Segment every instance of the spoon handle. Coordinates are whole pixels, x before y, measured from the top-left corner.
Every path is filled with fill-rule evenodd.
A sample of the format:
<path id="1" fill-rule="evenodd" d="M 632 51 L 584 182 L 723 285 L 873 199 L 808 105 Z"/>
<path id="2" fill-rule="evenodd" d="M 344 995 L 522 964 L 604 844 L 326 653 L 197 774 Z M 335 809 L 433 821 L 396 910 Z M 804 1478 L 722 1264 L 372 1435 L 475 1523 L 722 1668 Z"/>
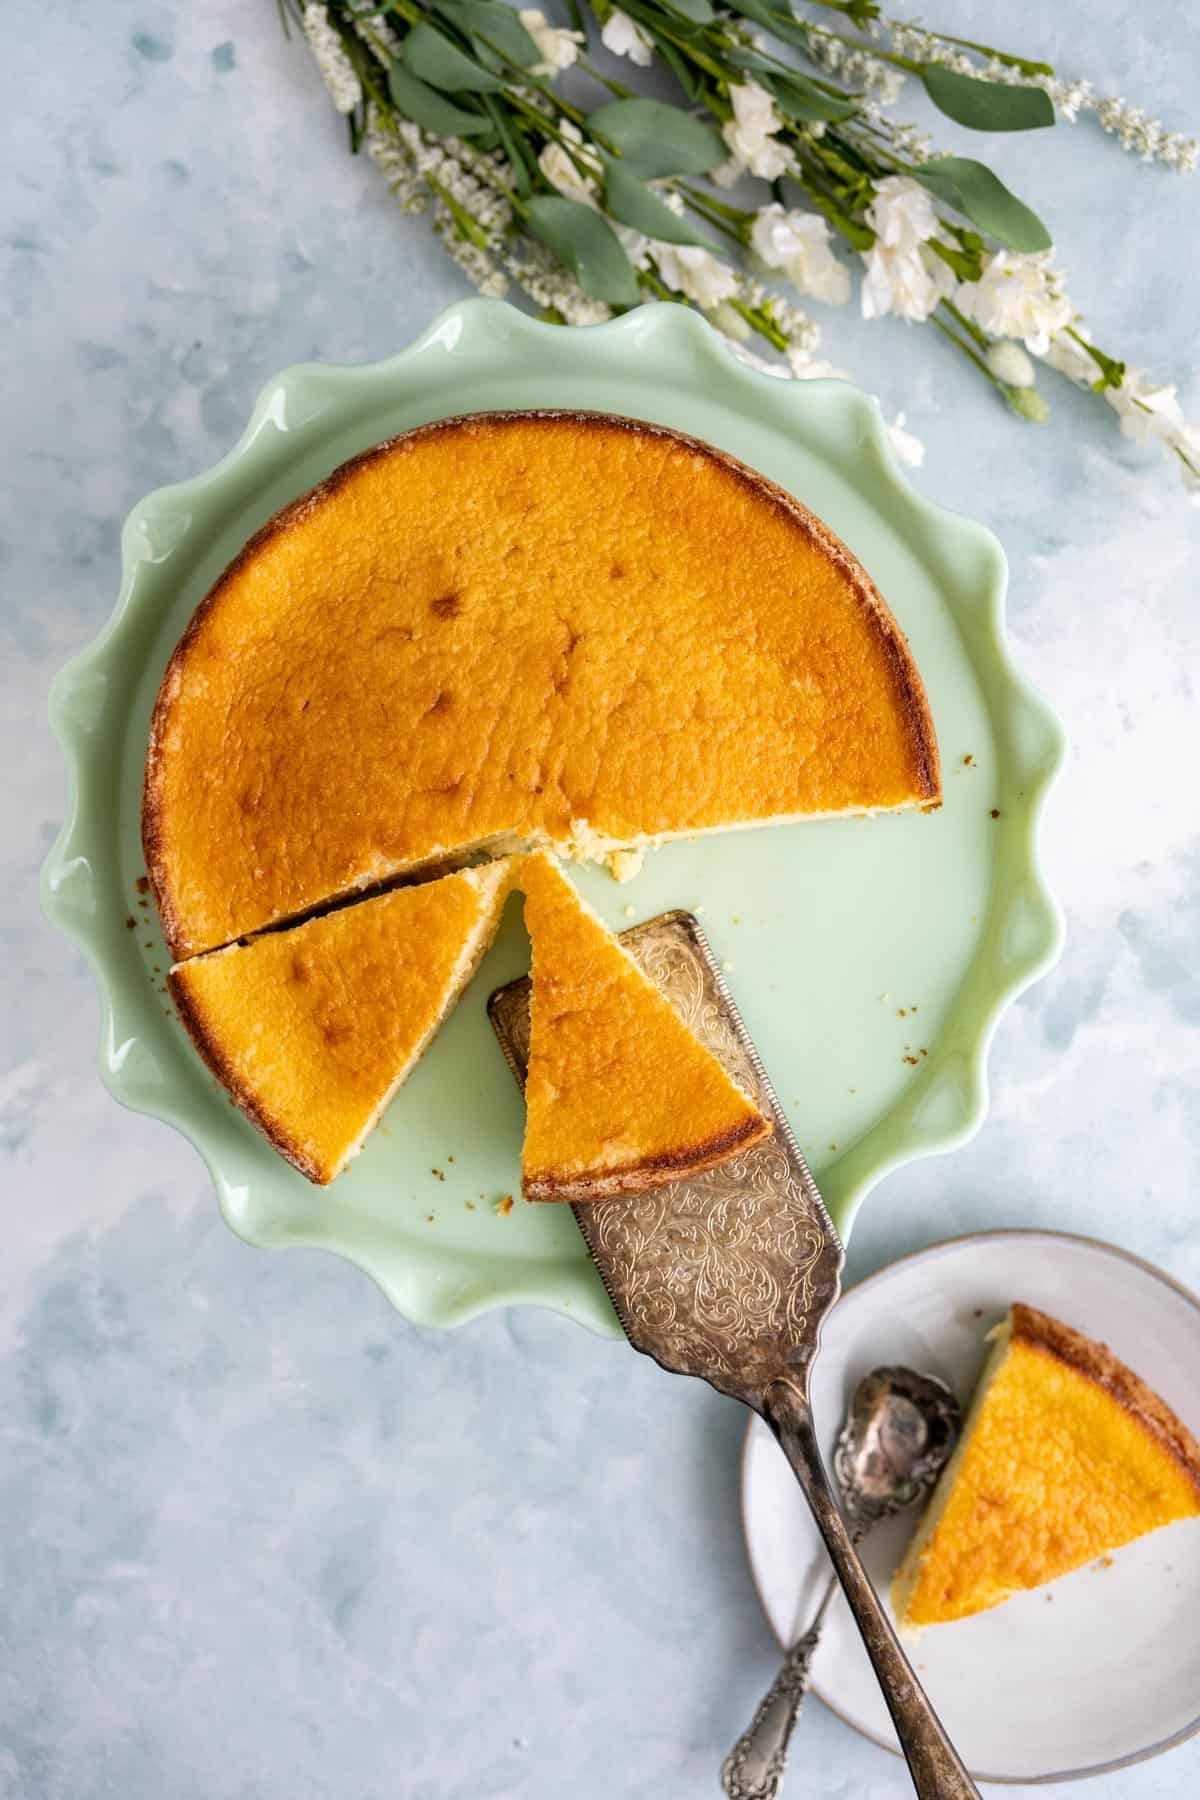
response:
<path id="1" fill-rule="evenodd" d="M 752 1720 L 722 1765 L 721 1778 L 726 1800 L 775 1800 L 784 1775 L 789 1742 L 809 1684 L 813 1656 L 818 1643 L 826 1611 L 838 1581 L 831 1575 L 809 1629 L 792 1644 L 772 1684 L 759 1705 Z"/>
<path id="2" fill-rule="evenodd" d="M 807 1499 L 857 1623 L 891 1715 L 919 1800 L 980 1800 L 980 1796 L 916 1678 L 854 1548 L 825 1473 L 813 1425 L 806 1391 L 789 1380 L 773 1382 L 765 1397 L 763 1416 L 780 1442 Z"/>

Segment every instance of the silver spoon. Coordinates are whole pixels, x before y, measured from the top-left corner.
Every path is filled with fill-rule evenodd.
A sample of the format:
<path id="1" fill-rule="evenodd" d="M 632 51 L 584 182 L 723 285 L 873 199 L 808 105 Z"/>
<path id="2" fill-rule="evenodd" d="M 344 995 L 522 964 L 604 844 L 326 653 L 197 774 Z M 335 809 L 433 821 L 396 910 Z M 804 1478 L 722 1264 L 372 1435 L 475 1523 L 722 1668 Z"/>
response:
<path id="1" fill-rule="evenodd" d="M 854 1545 L 879 1521 L 915 1503 L 929 1492 L 954 1448 L 961 1429 L 961 1412 L 954 1394 L 942 1381 L 902 1367 L 877 1367 L 857 1385 L 834 1454 L 834 1467 Z M 753 1720 L 722 1765 L 722 1785 L 728 1800 L 774 1800 L 782 1782 L 790 1739 L 809 1683 L 812 1660 L 838 1578 L 832 1573 L 808 1630 L 792 1645 L 776 1678 L 757 1709 Z"/>

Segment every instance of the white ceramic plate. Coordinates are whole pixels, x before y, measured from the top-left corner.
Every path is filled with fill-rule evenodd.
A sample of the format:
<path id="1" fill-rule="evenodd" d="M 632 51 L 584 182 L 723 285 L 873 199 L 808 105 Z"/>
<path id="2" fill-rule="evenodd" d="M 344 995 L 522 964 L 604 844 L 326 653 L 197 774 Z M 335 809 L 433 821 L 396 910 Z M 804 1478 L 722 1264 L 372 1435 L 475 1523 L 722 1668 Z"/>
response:
<path id="1" fill-rule="evenodd" d="M 979 1616 L 924 1632 L 910 1652 L 933 1702 L 975 1779 L 1008 1782 L 1065 1780 L 1092 1775 L 1159 1753 L 1200 1729 L 1200 1520 L 1179 1523 L 1118 1551 L 1110 1566 L 1092 1565 Z M 982 1335 L 1017 1298 L 1047 1311 L 1106 1343 L 1150 1383 L 1200 1436 L 1200 1300 L 1153 1267 L 1109 1245 L 1045 1231 L 982 1233 L 917 1252 L 850 1289 L 829 1317 L 813 1379 L 813 1405 L 823 1451 L 828 1459 L 852 1387 L 874 1365 L 895 1361 L 940 1376 L 966 1401 L 982 1363 Z M 746 1436 L 742 1476 L 743 1517 L 752 1572 L 775 1635 L 788 1642 L 805 1626 L 829 1569 L 798 1487 L 767 1428 L 755 1417 Z M 897 1749 L 891 1725 L 847 1608 L 837 1596 L 815 1659 L 813 1691 L 846 1722 L 887 1749 Z M 864 1546 L 866 1567 L 884 1593 L 916 1520 L 911 1513 L 877 1529 Z"/>

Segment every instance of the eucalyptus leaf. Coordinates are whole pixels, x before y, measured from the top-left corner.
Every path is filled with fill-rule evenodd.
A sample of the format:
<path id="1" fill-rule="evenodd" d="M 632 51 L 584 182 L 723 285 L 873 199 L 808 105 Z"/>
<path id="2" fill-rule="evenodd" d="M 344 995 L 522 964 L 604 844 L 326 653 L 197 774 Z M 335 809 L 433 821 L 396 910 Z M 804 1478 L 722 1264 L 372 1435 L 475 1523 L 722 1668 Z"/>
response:
<path id="1" fill-rule="evenodd" d="M 610 162 L 606 168 L 605 181 L 607 210 L 619 222 L 653 239 L 685 245 L 694 245 L 715 251 L 717 247 L 713 240 L 667 206 L 659 196 L 641 182 L 623 162 Z"/>
<path id="2" fill-rule="evenodd" d="M 529 229 L 570 268 L 583 288 L 595 298 L 614 305 L 633 306 L 640 298 L 637 277 L 612 227 L 602 215 L 591 208 L 560 196 L 537 196 L 526 204 Z"/>
<path id="3" fill-rule="evenodd" d="M 447 92 L 500 92 L 508 85 L 503 78 L 486 70 L 430 24 L 422 22 L 413 27 L 404 42 L 404 61 L 409 71 L 420 80 Z"/>
<path id="4" fill-rule="evenodd" d="M 964 75 L 937 65 L 927 65 L 922 72 L 924 86 L 933 103 L 952 120 L 971 129 L 990 132 L 1013 132 L 1053 126 L 1055 122 L 1054 106 L 1042 88 L 1005 85 Z"/>
<path id="5" fill-rule="evenodd" d="M 985 165 L 971 159 L 952 157 L 940 157 L 914 167 L 912 175 L 939 199 L 960 211 L 981 230 L 1015 251 L 1029 253 L 1051 248 L 1052 239 L 1039 218 L 1007 189 Z"/>
<path id="6" fill-rule="evenodd" d="M 599 134 L 620 152 L 631 172 L 644 177 L 706 173 L 726 160 L 727 152 L 719 136 L 706 125 L 668 104 L 649 99 L 637 98 L 613 101 L 590 113 L 587 123 L 590 133 Z"/>
<path id="7" fill-rule="evenodd" d="M 514 185 L 517 193 L 522 196 L 529 194 L 532 186 L 530 166 L 520 134 L 514 127 L 503 106 L 493 95 L 486 95 L 484 101 L 502 147 L 511 167 Z"/>
<path id="8" fill-rule="evenodd" d="M 391 99 L 399 111 L 422 128 L 436 135 L 456 135 L 460 137 L 480 137 L 493 132 L 492 120 L 483 115 L 460 107 L 416 77 L 398 62 L 393 61 L 389 67 L 388 80 Z"/>
<path id="9" fill-rule="evenodd" d="M 725 61 L 738 68 L 754 72 L 774 75 L 780 72 L 778 59 L 772 59 L 754 50 L 739 47 L 725 50 Z"/>
<path id="10" fill-rule="evenodd" d="M 806 121 L 836 122 L 852 116 L 859 110 L 856 103 L 835 98 L 825 93 L 799 73 L 774 74 L 766 83 L 773 95 L 780 110 L 790 117 Z"/>
<path id="11" fill-rule="evenodd" d="M 660 40 L 657 44 L 658 52 L 671 70 L 686 97 L 694 103 L 699 101 L 702 90 L 702 85 L 694 69 L 680 53 L 675 45 Z"/>
<path id="12" fill-rule="evenodd" d="M 776 11 L 763 0 L 725 0 L 731 9 L 750 19 L 779 39 L 801 49 L 807 50 L 810 41 L 806 27 L 789 12 Z"/>
<path id="13" fill-rule="evenodd" d="M 435 0 L 436 11 L 471 37 L 483 41 L 475 48 L 498 51 L 512 63 L 528 69 L 540 60 L 540 53 L 533 37 L 521 23 L 515 10 L 497 0 Z"/>
<path id="14" fill-rule="evenodd" d="M 715 11 L 709 0 L 666 0 L 666 10 L 680 14 L 693 23 L 703 25 L 711 23 L 715 17 Z"/>

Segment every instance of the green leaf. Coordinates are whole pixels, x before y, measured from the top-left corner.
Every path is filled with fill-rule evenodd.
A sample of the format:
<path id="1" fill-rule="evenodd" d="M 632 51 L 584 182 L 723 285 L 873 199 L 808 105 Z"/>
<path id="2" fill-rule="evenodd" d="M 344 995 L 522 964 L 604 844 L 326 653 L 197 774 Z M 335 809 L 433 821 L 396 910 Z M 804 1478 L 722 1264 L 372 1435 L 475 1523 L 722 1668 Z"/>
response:
<path id="1" fill-rule="evenodd" d="M 780 73 L 778 59 L 773 60 L 754 50 L 739 47 L 726 50 L 724 54 L 727 62 L 740 69 L 774 75 Z"/>
<path id="2" fill-rule="evenodd" d="M 1052 239 L 1039 218 L 1007 189 L 985 165 L 971 159 L 952 157 L 941 157 L 914 167 L 911 175 L 938 198 L 961 212 L 983 231 L 1009 248 L 1025 254 L 1051 248 Z"/>
<path id="3" fill-rule="evenodd" d="M 418 23 L 404 41 L 404 60 L 409 71 L 420 80 L 448 92 L 500 92 L 508 85 L 503 78 L 488 72 L 480 64 L 460 50 L 429 23 Z"/>
<path id="4" fill-rule="evenodd" d="M 512 63 L 527 69 L 541 59 L 536 42 L 520 21 L 515 11 L 498 0 L 435 0 L 436 11 L 468 35 L 484 40 L 483 48 L 496 50 Z"/>
<path id="5" fill-rule="evenodd" d="M 614 305 L 633 306 L 640 300 L 637 278 L 613 229 L 601 214 L 588 207 L 560 196 L 537 196 L 526 204 L 529 229 L 569 267 L 588 294 Z"/>
<path id="6" fill-rule="evenodd" d="M 702 91 L 702 83 L 694 70 L 675 45 L 659 40 L 657 44 L 658 52 L 672 71 L 686 97 L 694 103 L 699 103 Z"/>
<path id="7" fill-rule="evenodd" d="M 810 40 L 805 26 L 789 13 L 776 12 L 763 0 L 726 0 L 731 9 L 750 19 L 779 39 L 801 49 L 807 50 Z"/>
<path id="8" fill-rule="evenodd" d="M 388 81 L 391 98 L 398 110 L 415 123 L 435 135 L 480 136 L 492 133 L 492 121 L 484 115 L 459 107 L 412 74 L 399 63 L 394 61 L 389 66 Z"/>
<path id="9" fill-rule="evenodd" d="M 514 186 L 519 195 L 524 196 L 530 193 L 532 184 L 530 166 L 520 134 L 514 127 L 501 102 L 494 96 L 486 95 L 484 102 L 502 147 L 512 169 Z"/>
<path id="10" fill-rule="evenodd" d="M 711 23 L 715 17 L 715 11 L 709 0 L 666 0 L 666 11 L 680 14 L 693 23 L 703 25 Z"/>
<path id="11" fill-rule="evenodd" d="M 939 110 L 958 123 L 971 129 L 990 132 L 1013 132 L 1053 126 L 1055 122 L 1054 106 L 1042 88 L 1005 85 L 964 75 L 936 65 L 927 65 L 921 72 L 927 93 Z"/>
<path id="12" fill-rule="evenodd" d="M 790 117 L 806 121 L 815 120 L 834 122 L 853 116 L 858 110 L 856 103 L 837 99 L 825 93 L 800 74 L 775 74 L 765 85 L 770 89 L 780 110 Z"/>
<path id="13" fill-rule="evenodd" d="M 726 160 L 727 151 L 720 138 L 704 124 L 673 106 L 649 99 L 636 98 L 611 102 L 590 113 L 587 123 L 590 132 L 600 134 L 620 152 L 632 172 L 644 177 L 706 173 Z"/>
<path id="14" fill-rule="evenodd" d="M 666 205 L 660 197 L 640 181 L 624 162 L 610 162 L 606 168 L 605 181 L 607 210 L 619 222 L 653 239 L 687 245 L 697 245 L 713 251 L 717 248 L 713 241 Z"/>

